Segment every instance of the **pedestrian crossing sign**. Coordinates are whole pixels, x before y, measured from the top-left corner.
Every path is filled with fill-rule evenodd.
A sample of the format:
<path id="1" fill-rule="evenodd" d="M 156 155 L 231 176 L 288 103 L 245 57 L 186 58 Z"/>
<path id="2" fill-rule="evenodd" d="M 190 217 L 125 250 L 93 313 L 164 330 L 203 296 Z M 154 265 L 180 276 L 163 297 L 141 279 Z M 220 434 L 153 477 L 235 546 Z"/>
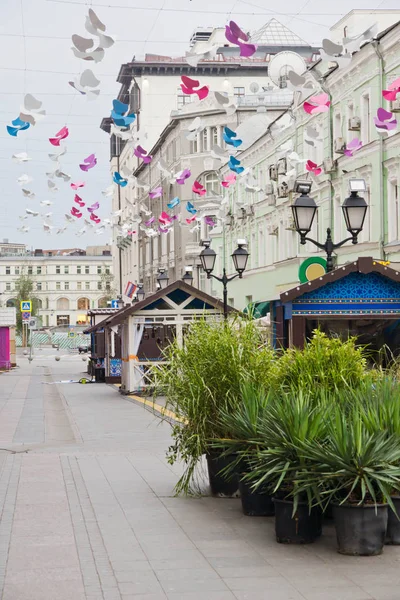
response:
<path id="1" fill-rule="evenodd" d="M 31 301 L 21 301 L 20 304 L 20 308 L 21 312 L 31 312 Z"/>

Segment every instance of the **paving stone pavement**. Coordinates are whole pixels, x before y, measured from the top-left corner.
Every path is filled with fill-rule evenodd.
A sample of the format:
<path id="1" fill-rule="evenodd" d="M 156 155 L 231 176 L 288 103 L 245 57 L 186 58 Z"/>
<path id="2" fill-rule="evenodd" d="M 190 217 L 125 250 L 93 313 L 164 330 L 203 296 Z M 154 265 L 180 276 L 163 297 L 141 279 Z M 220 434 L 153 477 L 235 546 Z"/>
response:
<path id="1" fill-rule="evenodd" d="M 173 490 L 181 468 L 169 466 L 164 456 L 170 441 L 170 427 L 139 405 L 120 396 L 113 386 L 43 383 L 81 377 L 84 365 L 79 356 L 56 362 L 44 352 L 30 364 L 21 356 L 20 368 L 0 377 L 0 599 L 6 600 L 400 600 L 400 548 L 386 547 L 383 556 L 367 558 L 344 557 L 336 553 L 333 526 L 327 523 L 321 541 L 307 546 L 286 546 L 275 543 L 273 519 L 243 517 L 239 500 L 216 499 L 208 496 L 197 498 L 175 498 Z"/>

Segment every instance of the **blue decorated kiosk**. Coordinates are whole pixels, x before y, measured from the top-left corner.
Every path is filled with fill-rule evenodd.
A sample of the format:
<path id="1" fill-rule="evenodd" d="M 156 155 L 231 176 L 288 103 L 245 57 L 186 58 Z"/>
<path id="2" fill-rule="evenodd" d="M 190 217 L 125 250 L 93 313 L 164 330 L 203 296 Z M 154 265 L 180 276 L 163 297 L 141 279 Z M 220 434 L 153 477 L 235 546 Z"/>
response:
<path id="1" fill-rule="evenodd" d="M 361 343 L 368 344 L 370 348 L 378 350 L 385 344 L 396 354 L 400 344 L 400 272 L 392 268 L 386 263 L 367 257 L 360 257 L 358 260 L 325 274 L 314 280 L 303 284 L 281 294 L 280 301 L 274 303 L 275 340 L 277 345 L 288 347 L 294 346 L 302 347 L 305 341 L 317 327 L 332 335 L 356 335 Z"/>

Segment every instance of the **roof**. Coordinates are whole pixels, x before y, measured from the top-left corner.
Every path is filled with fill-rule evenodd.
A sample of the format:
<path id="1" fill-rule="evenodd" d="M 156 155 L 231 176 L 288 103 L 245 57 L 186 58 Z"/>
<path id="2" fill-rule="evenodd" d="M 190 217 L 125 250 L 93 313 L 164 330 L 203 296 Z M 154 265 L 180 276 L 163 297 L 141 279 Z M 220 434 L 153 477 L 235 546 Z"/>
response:
<path id="1" fill-rule="evenodd" d="M 345 277 L 351 273 L 358 272 L 364 274 L 377 273 L 394 281 L 400 282 L 400 272 L 388 266 L 386 266 L 377 260 L 370 257 L 361 257 L 356 261 L 348 264 L 342 267 L 339 267 L 312 281 L 298 286 L 280 294 L 280 299 L 282 303 L 290 302 L 300 297 L 304 294 L 325 286 L 326 284 L 335 282 Z"/>
<path id="2" fill-rule="evenodd" d="M 273 18 L 257 31 L 251 35 L 249 42 L 256 43 L 260 46 L 298 47 L 298 46 L 311 48 L 310 44 L 301 38 L 284 25 L 274 18 Z"/>
<path id="3" fill-rule="evenodd" d="M 149 307 L 166 296 L 177 290 L 183 291 L 206 304 L 210 305 L 222 313 L 223 311 L 223 303 L 219 300 L 200 290 L 186 283 L 182 280 L 177 280 L 165 288 L 160 290 L 141 301 L 120 310 L 114 315 L 107 318 L 97 325 L 86 330 L 85 333 L 91 333 L 97 329 L 105 326 L 110 327 L 120 324 L 128 317 L 138 312 L 147 308 L 151 310 Z M 237 312 L 233 307 L 228 306 L 228 312 Z"/>

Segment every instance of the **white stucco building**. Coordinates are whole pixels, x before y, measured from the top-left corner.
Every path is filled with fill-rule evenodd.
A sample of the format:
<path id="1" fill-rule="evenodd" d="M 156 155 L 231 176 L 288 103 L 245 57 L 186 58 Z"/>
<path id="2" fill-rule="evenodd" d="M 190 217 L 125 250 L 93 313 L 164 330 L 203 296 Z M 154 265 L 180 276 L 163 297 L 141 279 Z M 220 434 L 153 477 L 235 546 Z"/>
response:
<path id="1" fill-rule="evenodd" d="M 105 297 L 109 295 L 113 287 L 112 276 L 112 259 L 109 247 L 93 247 L 91 254 L 79 249 L 25 252 L 25 254 L 0 254 L 0 305 L 5 306 L 15 306 L 16 290 L 16 283 L 21 275 L 28 275 L 33 281 L 33 295 L 37 298 L 38 306 L 37 314 L 41 320 L 42 326 L 51 327 L 56 326 L 83 325 L 88 323 L 87 310 L 91 308 L 99 308 L 107 306 Z"/>

